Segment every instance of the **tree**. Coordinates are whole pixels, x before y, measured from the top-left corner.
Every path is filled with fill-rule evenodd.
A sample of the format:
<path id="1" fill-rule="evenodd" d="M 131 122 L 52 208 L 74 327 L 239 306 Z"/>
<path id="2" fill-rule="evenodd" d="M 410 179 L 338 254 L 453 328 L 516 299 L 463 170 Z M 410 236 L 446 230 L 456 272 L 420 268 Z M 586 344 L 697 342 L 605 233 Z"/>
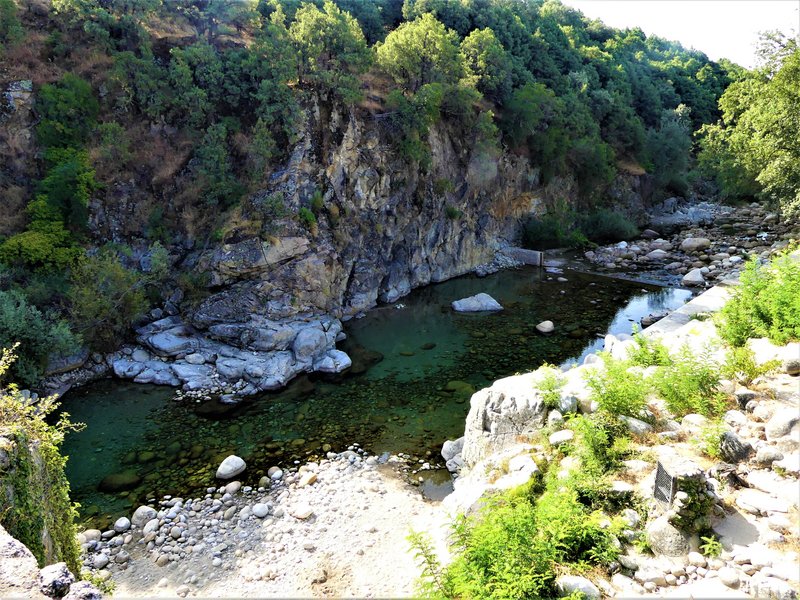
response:
<path id="1" fill-rule="evenodd" d="M 71 332 L 66 322 L 52 315 L 45 314 L 29 303 L 24 294 L 17 290 L 0 291 L 0 348 L 10 348 L 19 342 L 18 359 L 11 367 L 11 375 L 18 381 L 27 386 L 34 386 L 40 379 L 51 355 L 68 354 L 77 351 L 81 340 Z"/>
<path id="2" fill-rule="evenodd" d="M 689 153 L 691 146 L 691 122 L 689 114 L 690 110 L 687 106 L 681 104 L 676 109 L 664 111 L 659 128 L 654 130 L 650 130 L 647 144 L 656 184 L 662 188 L 667 188 L 679 194 L 685 194 L 688 187 L 686 178 L 688 169 Z"/>
<path id="3" fill-rule="evenodd" d="M 116 256 L 108 251 L 101 251 L 97 256 L 86 257 L 72 273 L 72 286 L 68 294 L 71 308 L 72 319 L 77 329 L 91 347 L 103 351 L 118 348 L 119 341 L 127 332 L 132 322 L 147 310 L 148 304 L 144 289 L 146 282 L 138 273 L 121 265 Z"/>
<path id="4" fill-rule="evenodd" d="M 377 45 L 377 57 L 380 67 L 407 91 L 416 92 L 421 86 L 431 83 L 455 83 L 464 75 L 464 70 L 456 33 L 448 29 L 427 12 L 413 21 L 404 23 L 388 35 L 384 43 Z"/>
<path id="5" fill-rule="evenodd" d="M 299 72 L 300 80 L 321 91 L 330 91 L 347 103 L 352 103 L 360 98 L 360 83 L 358 76 L 369 68 L 371 61 L 371 54 L 357 21 L 349 14 L 340 10 L 332 1 L 326 1 L 322 10 L 311 4 L 305 4 L 297 11 L 295 19 L 289 29 L 289 35 L 299 54 Z"/>
<path id="6" fill-rule="evenodd" d="M 499 103 L 503 102 L 511 92 L 512 74 L 512 67 L 510 58 L 502 45 L 495 36 L 491 29 L 486 28 L 479 30 L 473 30 L 461 43 L 461 49 L 467 81 L 473 85 L 487 97 Z"/>
<path id="7" fill-rule="evenodd" d="M 36 110 L 41 120 L 37 127 L 37 134 L 40 144 L 46 147 L 77 147 L 84 144 L 93 130 L 99 110 L 99 105 L 88 82 L 70 73 L 66 73 L 57 83 L 43 85 L 37 97 Z"/>
<path id="8" fill-rule="evenodd" d="M 24 36 L 24 30 L 17 15 L 17 8 L 14 0 L 0 0 L 0 58 L 3 54 L 3 46 L 9 47 L 19 42 Z"/>
<path id="9" fill-rule="evenodd" d="M 92 193 L 99 187 L 95 181 L 95 171 L 89 166 L 88 152 L 71 149 L 54 149 L 47 152 L 47 158 L 53 165 L 39 185 L 39 191 L 50 206 L 57 210 L 61 220 L 68 229 L 75 233 L 80 234 L 85 231 L 88 221 L 88 206 Z"/>

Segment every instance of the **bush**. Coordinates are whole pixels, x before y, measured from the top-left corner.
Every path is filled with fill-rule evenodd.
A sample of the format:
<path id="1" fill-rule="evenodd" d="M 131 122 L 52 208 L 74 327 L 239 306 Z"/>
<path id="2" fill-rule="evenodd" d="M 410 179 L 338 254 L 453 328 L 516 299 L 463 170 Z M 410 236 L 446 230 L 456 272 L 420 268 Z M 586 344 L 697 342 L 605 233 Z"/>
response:
<path id="1" fill-rule="evenodd" d="M 546 215 L 540 218 L 531 217 L 524 223 L 522 245 L 526 248 L 540 250 L 568 247 L 572 248 L 586 245 L 588 241 L 583 233 L 572 228 L 566 219 L 552 215 Z"/>
<path id="2" fill-rule="evenodd" d="M 139 273 L 125 268 L 111 252 L 104 251 L 93 257 L 88 257 L 74 270 L 72 278 L 72 288 L 69 293 L 72 316 L 77 328 L 92 347 L 101 350 L 110 350 L 117 347 L 121 338 L 128 332 L 132 322 L 142 315 L 149 307 L 144 288 L 146 283 Z"/>
<path id="3" fill-rule="evenodd" d="M 691 442 L 698 452 L 713 460 L 719 460 L 721 457 L 721 444 L 722 436 L 728 429 L 723 423 L 716 421 L 711 421 L 703 426 L 699 434 L 692 438 Z"/>
<path id="4" fill-rule="evenodd" d="M 756 378 L 776 370 L 781 364 L 779 360 L 774 360 L 761 364 L 756 363 L 754 352 L 744 345 L 743 347 L 734 347 L 728 350 L 725 363 L 723 364 L 721 372 L 724 377 L 746 386 L 753 382 Z"/>
<path id="5" fill-rule="evenodd" d="M 42 146 L 56 148 L 80 147 L 85 143 L 95 126 L 95 121 L 99 111 L 99 105 L 88 82 L 70 73 L 66 73 L 57 83 L 43 85 L 37 97 L 36 109 L 41 120 L 37 127 L 37 136 Z"/>
<path id="6" fill-rule="evenodd" d="M 537 375 L 535 387 L 541 393 L 546 409 L 558 409 L 560 405 L 561 389 L 565 384 L 565 380 L 557 366 L 546 363 L 536 370 Z"/>
<path id="7" fill-rule="evenodd" d="M 463 212 L 459 209 L 449 204 L 445 206 L 445 214 L 449 220 L 457 220 L 463 216 Z"/>
<path id="8" fill-rule="evenodd" d="M 746 265 L 740 277 L 741 285 L 732 298 L 718 314 L 717 325 L 721 337 L 734 346 L 743 346 L 749 337 L 767 337 L 776 344 L 784 344 L 789 341 L 800 339 L 800 263 L 790 255 L 784 255 L 773 260 L 770 264 L 761 265 L 754 259 Z"/>
<path id="9" fill-rule="evenodd" d="M 587 236 L 591 240 L 598 243 L 603 243 L 614 242 L 633 238 L 638 235 L 639 231 L 637 227 L 632 223 L 622 214 L 608 209 L 600 209 L 579 218 L 579 227 Z"/>
<path id="10" fill-rule="evenodd" d="M 591 399 L 598 402 L 600 409 L 612 415 L 621 415 L 640 418 L 645 407 L 648 388 L 640 375 L 628 371 L 629 362 L 614 359 L 609 353 L 603 352 L 601 356 L 604 368 L 590 370 L 586 377 L 587 384 L 591 391 Z"/>
<path id="11" fill-rule="evenodd" d="M 301 207 L 298 212 L 298 219 L 301 224 L 307 229 L 312 230 L 317 224 L 317 220 L 315 214 L 309 209 L 305 207 Z"/>
<path id="12" fill-rule="evenodd" d="M 24 295 L 18 291 L 0 291 L 0 347 L 9 348 L 19 343 L 19 358 L 14 362 L 7 365 L 13 378 L 27 386 L 34 386 L 43 374 L 49 358 L 53 354 L 69 354 L 75 352 L 80 344 L 79 338 L 71 332 L 67 323 L 42 312 L 34 306 L 30 305 Z"/>
<path id="13" fill-rule="evenodd" d="M 77 531 L 74 522 L 78 512 L 69 497 L 69 485 L 64 472 L 67 458 L 58 451 L 67 431 L 80 429 L 79 425 L 71 423 L 67 413 L 61 413 L 53 425 L 46 420 L 59 406 L 53 398 L 45 398 L 34 404 L 27 403 L 13 383 L 0 387 L 0 431 L 17 441 L 17 455 L 13 470 L 4 472 L 2 507 L 0 521 L 10 534 L 26 545 L 36 557 L 40 567 L 45 566 L 47 556 L 42 537 L 43 529 L 49 531 L 52 544 L 51 562 L 64 561 L 73 573 L 80 573 L 80 549 L 76 540 Z M 12 351 L 2 350 L 0 357 L 0 382 L 12 367 L 15 357 Z M 42 463 L 35 464 L 29 448 L 35 445 Z M 15 499 L 11 505 L 7 505 L 7 486 Z"/>
<path id="14" fill-rule="evenodd" d="M 710 358 L 710 352 L 706 350 L 698 355 L 691 352 L 688 347 L 684 345 L 673 359 L 672 364 L 659 369 L 651 380 L 657 393 L 665 400 L 667 408 L 677 417 L 692 413 L 713 416 L 720 414 L 725 405 L 724 396 L 717 391 L 720 379 L 720 366 Z"/>
<path id="15" fill-rule="evenodd" d="M 659 340 L 644 336 L 640 333 L 636 333 L 633 337 L 636 345 L 628 351 L 628 361 L 635 366 L 640 366 L 646 368 L 652 366 L 667 366 L 672 364 L 672 359 L 666 346 Z"/>

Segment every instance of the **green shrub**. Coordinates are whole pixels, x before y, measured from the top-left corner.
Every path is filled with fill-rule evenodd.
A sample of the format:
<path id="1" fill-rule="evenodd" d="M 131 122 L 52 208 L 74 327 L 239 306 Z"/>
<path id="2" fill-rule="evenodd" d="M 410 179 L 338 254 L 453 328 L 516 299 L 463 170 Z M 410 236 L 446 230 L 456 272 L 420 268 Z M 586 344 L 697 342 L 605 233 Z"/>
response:
<path id="1" fill-rule="evenodd" d="M 301 207 L 298 212 L 298 220 L 305 228 L 310 230 L 317 224 L 317 220 L 315 214 L 309 209 L 305 207 Z"/>
<path id="2" fill-rule="evenodd" d="M 459 209 L 449 204 L 445 206 L 445 214 L 448 219 L 453 220 L 457 220 L 463 216 L 463 212 Z"/>
<path id="3" fill-rule="evenodd" d="M 42 146 L 56 148 L 80 147 L 85 143 L 95 126 L 95 121 L 99 111 L 99 104 L 92 91 L 91 84 L 71 73 L 66 73 L 58 82 L 42 86 L 37 96 L 36 109 L 41 120 L 37 126 L 37 136 Z"/>
<path id="4" fill-rule="evenodd" d="M 722 367 L 721 373 L 726 378 L 737 382 L 743 385 L 748 385 L 753 382 L 756 378 L 774 371 L 779 368 L 781 364 L 779 360 L 774 360 L 761 364 L 756 363 L 754 352 L 746 346 L 729 348 L 726 355 L 726 360 Z"/>
<path id="5" fill-rule="evenodd" d="M 546 408 L 550 410 L 559 408 L 561 395 L 561 389 L 566 382 L 557 366 L 544 363 L 536 372 L 537 376 L 535 386 L 540 393 L 543 399 Z"/>
<path id="6" fill-rule="evenodd" d="M 754 259 L 747 264 L 740 275 L 741 284 L 730 301 L 721 310 L 717 319 L 717 325 L 720 335 L 733 346 L 743 346 L 749 337 L 767 337 L 776 344 L 784 344 L 789 341 L 800 339 L 800 263 L 789 254 L 775 258 L 770 264 L 761 265 Z"/>
<path id="7" fill-rule="evenodd" d="M 578 218 L 578 226 L 592 242 L 607 243 L 631 239 L 638 235 L 639 231 L 637 227 L 621 213 L 607 209 L 600 209 Z"/>
<path id="8" fill-rule="evenodd" d="M 719 460 L 721 457 L 721 442 L 722 436 L 728 429 L 724 424 L 718 421 L 710 421 L 703 426 L 698 434 L 692 437 L 691 442 L 698 452 L 713 460 Z"/>
<path id="9" fill-rule="evenodd" d="M 672 359 L 666 346 L 659 340 L 644 336 L 640 333 L 635 333 L 633 337 L 636 345 L 628 351 L 628 360 L 631 364 L 642 367 L 659 366 L 666 366 L 672 363 Z"/>
<path id="10" fill-rule="evenodd" d="M 660 397 L 664 399 L 667 407 L 675 416 L 680 417 L 690 413 L 696 413 L 708 416 L 718 415 L 724 409 L 725 403 L 724 396 L 717 391 L 720 380 L 720 366 L 712 360 L 708 349 L 696 355 L 687 346 L 683 346 L 673 358 L 672 364 L 661 368 L 655 373 L 652 379 L 653 386 Z"/>
<path id="11" fill-rule="evenodd" d="M 324 203 L 322 193 L 318 190 L 313 193 L 310 204 L 311 210 L 315 216 L 320 214 L 324 208 Z"/>
<path id="12" fill-rule="evenodd" d="M 649 388 L 640 375 L 628 371 L 629 365 L 626 361 L 616 360 L 608 353 L 600 353 L 604 368 L 590 370 L 586 376 L 586 382 L 591 391 L 591 399 L 598 402 L 600 409 L 612 415 L 624 415 L 641 419 L 642 413 L 646 406 L 646 399 Z"/>
<path id="13" fill-rule="evenodd" d="M 4 55 L 3 48 L 12 46 L 21 41 L 24 36 L 24 29 L 21 24 L 18 17 L 16 4 L 14 0 L 0 0 L 0 57 Z"/>
<path id="14" fill-rule="evenodd" d="M 146 312 L 149 307 L 145 292 L 146 280 L 138 273 L 123 266 L 114 254 L 104 250 L 94 257 L 87 257 L 72 273 L 72 287 L 69 293 L 72 317 L 77 329 L 91 347 L 101 350 L 109 350 L 117 347 L 121 338 L 128 332 L 132 322 Z"/>
<path id="15" fill-rule="evenodd" d="M 523 224 L 523 235 L 522 243 L 525 248 L 543 250 L 554 248 L 573 247 L 582 247 L 588 243 L 586 236 L 581 232 L 572 228 L 565 218 L 552 215 L 546 215 L 540 218 L 532 217 Z"/>
<path id="16" fill-rule="evenodd" d="M 49 358 L 52 354 L 69 354 L 77 351 L 80 344 L 79 338 L 71 332 L 67 323 L 41 311 L 30 304 L 24 295 L 15 289 L 10 291 L 0 291 L 0 347 L 9 348 L 19 342 L 18 359 L 9 365 L 10 373 L 14 379 L 27 386 L 34 386 L 43 374 Z"/>
<path id="17" fill-rule="evenodd" d="M 46 566 L 46 552 L 42 539 L 42 531 L 46 528 L 52 541 L 51 562 L 64 561 L 74 574 L 80 571 L 80 549 L 76 540 L 77 531 L 74 522 L 78 512 L 69 497 L 69 485 L 64 470 L 67 459 L 59 450 L 66 432 L 79 429 L 79 425 L 70 422 L 68 414 L 62 412 L 52 425 L 47 418 L 59 407 L 53 398 L 45 398 L 33 405 L 25 401 L 14 384 L 0 386 L 0 430 L 17 442 L 17 454 L 13 470 L 4 473 L 0 522 L 11 534 L 27 546 L 37 559 L 40 567 Z M 15 358 L 12 351 L 4 350 L 0 356 L 0 382 L 8 373 Z M 35 444 L 42 463 L 35 465 L 29 449 Z M 15 498 L 12 505 L 6 503 L 7 485 Z"/>

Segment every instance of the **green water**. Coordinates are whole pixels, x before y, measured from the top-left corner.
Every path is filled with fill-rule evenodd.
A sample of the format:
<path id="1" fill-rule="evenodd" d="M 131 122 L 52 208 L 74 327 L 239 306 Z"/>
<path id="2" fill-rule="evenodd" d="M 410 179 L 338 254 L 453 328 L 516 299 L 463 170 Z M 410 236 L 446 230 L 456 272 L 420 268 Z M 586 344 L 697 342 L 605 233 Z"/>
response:
<path id="1" fill-rule="evenodd" d="M 443 440 L 462 436 L 471 393 L 503 376 L 534 369 L 545 361 L 558 364 L 578 359 L 601 346 L 605 332 L 631 332 L 632 323 L 649 313 L 682 305 L 690 292 L 567 272 L 568 282 L 558 282 L 540 269 L 526 268 L 480 279 L 470 276 L 419 289 L 395 305 L 377 308 L 363 318 L 346 323 L 347 340 L 339 346 L 354 357 L 354 373 L 336 377 L 301 377 L 280 393 L 266 394 L 231 408 L 215 403 L 189 404 L 173 401 L 173 389 L 111 380 L 99 382 L 66 395 L 63 406 L 75 420 L 88 424 L 85 430 L 68 436 L 63 449 L 70 457 L 67 469 L 75 500 L 81 503 L 83 515 L 99 526 L 148 498 L 198 493 L 214 483 L 214 471 L 223 457 L 235 452 L 249 463 L 243 481 L 254 486 L 271 465 L 289 465 L 323 453 L 323 445 L 339 452 L 355 442 L 375 453 L 402 452 L 424 459 L 428 451 L 436 461 Z M 488 292 L 506 308 L 500 313 L 458 314 L 449 309 L 450 301 L 480 292 Z M 106 475 L 127 471 L 140 480 L 131 490 L 110 494 L 97 490 Z M 554 336 L 537 335 L 534 326 L 547 318 L 557 324 Z"/>

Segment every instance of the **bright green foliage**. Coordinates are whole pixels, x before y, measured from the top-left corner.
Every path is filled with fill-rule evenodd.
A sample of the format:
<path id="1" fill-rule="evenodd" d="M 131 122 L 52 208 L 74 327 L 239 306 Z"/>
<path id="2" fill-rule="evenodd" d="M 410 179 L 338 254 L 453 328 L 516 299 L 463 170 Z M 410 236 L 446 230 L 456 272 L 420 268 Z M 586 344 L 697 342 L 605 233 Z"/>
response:
<path id="1" fill-rule="evenodd" d="M 720 335 L 733 346 L 743 346 L 749 337 L 769 337 L 774 343 L 783 344 L 788 341 L 800 339 L 800 263 L 793 255 L 784 255 L 773 260 L 771 264 L 761 265 L 754 259 L 747 264 L 740 277 L 741 284 L 730 301 L 720 311 L 717 324 Z"/>
<path id="2" fill-rule="evenodd" d="M 440 84 L 427 84 L 419 90 L 416 95 L 409 97 L 398 90 L 393 91 L 387 99 L 387 105 L 390 110 L 390 123 L 396 130 L 398 135 L 393 138 L 402 156 L 408 160 L 419 162 L 423 169 L 427 169 L 430 163 L 430 150 L 428 145 L 427 138 L 430 126 L 440 118 L 440 111 L 444 95 L 444 87 Z"/>
<path id="3" fill-rule="evenodd" d="M 3 48 L 12 46 L 18 43 L 24 36 L 24 30 L 18 18 L 15 0 L 0 0 L 0 57 L 3 57 Z"/>
<path id="4" fill-rule="evenodd" d="M 689 152 L 691 148 L 691 123 L 689 119 L 689 109 L 684 105 L 680 105 L 674 110 L 664 111 L 659 128 L 649 132 L 647 146 L 657 185 L 680 194 L 684 194 L 688 188 L 687 180 Z"/>
<path id="5" fill-rule="evenodd" d="M 720 421 L 710 421 L 703 425 L 699 433 L 691 439 L 691 442 L 698 452 L 713 460 L 719 460 L 721 457 L 721 447 L 722 435 L 729 429 L 726 425 Z"/>
<path id="6" fill-rule="evenodd" d="M 357 76 L 369 69 L 371 61 L 371 54 L 357 21 L 349 14 L 340 10 L 333 2 L 326 1 L 322 10 L 311 4 L 306 4 L 297 11 L 295 18 L 289 29 L 289 35 L 298 51 L 300 63 L 300 80 L 322 91 L 331 91 L 346 103 L 353 103 L 360 98 L 360 84 Z"/>
<path id="7" fill-rule="evenodd" d="M 473 30 L 461 43 L 460 47 L 464 65 L 466 81 L 475 87 L 488 98 L 501 103 L 507 98 L 511 91 L 512 81 L 512 66 L 511 59 L 491 29 L 486 28 Z"/>
<path id="8" fill-rule="evenodd" d="M 56 83 L 42 86 L 37 97 L 36 108 L 41 120 L 36 128 L 38 140 L 43 146 L 55 148 L 78 147 L 85 143 L 94 128 L 99 109 L 99 105 L 89 83 L 68 72 Z"/>
<path id="9" fill-rule="evenodd" d="M 547 409 L 559 409 L 561 394 L 560 390 L 566 382 L 557 366 L 544 363 L 536 372 L 536 381 L 535 386 L 541 395 Z"/>
<path id="10" fill-rule="evenodd" d="M 705 127 L 701 132 L 701 165 L 714 174 L 723 194 L 730 198 L 758 195 L 779 205 L 787 216 L 796 215 L 800 209 L 800 142 L 797 135 L 797 123 L 800 118 L 800 53 L 795 39 L 776 40 L 767 54 L 765 67 L 759 72 L 749 73 L 726 90 L 719 102 L 723 118 L 719 124 Z"/>
<path id="11" fill-rule="evenodd" d="M 628 351 L 628 359 L 631 364 L 647 368 L 651 366 L 668 366 L 673 362 L 671 357 L 667 348 L 660 340 L 645 336 L 640 333 L 636 333 L 633 337 L 636 345 Z"/>
<path id="12" fill-rule="evenodd" d="M 197 163 L 194 171 L 202 190 L 202 197 L 208 206 L 218 206 L 224 209 L 229 207 L 239 200 L 244 190 L 241 184 L 234 175 L 227 144 L 228 128 L 224 123 L 218 123 L 208 127 L 202 140 L 195 152 Z"/>
<path id="13" fill-rule="evenodd" d="M 415 92 L 426 84 L 435 83 L 451 84 L 456 82 L 464 75 L 464 70 L 456 33 L 448 29 L 430 14 L 425 14 L 413 21 L 402 24 L 387 36 L 385 41 L 377 46 L 377 58 L 379 66 L 407 91 Z"/>
<path id="14" fill-rule="evenodd" d="M 29 302 L 21 292 L 14 290 L 0 292 L 0 347 L 9 348 L 16 343 L 20 343 L 18 351 L 19 357 L 9 368 L 12 377 L 27 386 L 33 386 L 38 382 L 44 371 L 50 355 L 69 354 L 76 351 L 79 345 L 79 340 L 70 330 L 66 322 L 48 314 L 44 314 Z"/>
<path id="15" fill-rule="evenodd" d="M 305 228 L 310 229 L 317 224 L 317 220 L 315 215 L 310 209 L 305 207 L 301 207 L 298 212 L 298 218 L 300 222 Z"/>
<path id="16" fill-rule="evenodd" d="M 73 573 L 80 573 L 80 549 L 76 540 L 77 531 L 74 523 L 78 512 L 69 497 L 69 484 L 64 471 L 67 460 L 59 451 L 65 433 L 81 429 L 82 425 L 70 423 L 68 413 L 61 412 L 54 425 L 47 422 L 47 418 L 59 407 L 54 398 L 44 398 L 34 405 L 25 401 L 15 384 L 5 384 L 0 390 L 0 431 L 17 445 L 12 471 L 4 473 L 0 504 L 0 523 L 31 550 L 41 567 L 45 566 L 46 556 L 41 534 L 46 528 L 53 543 L 53 553 L 50 562 L 64 561 Z M 15 357 L 13 351 L 3 350 L 0 356 L 0 381 L 4 380 L 10 371 Z M 35 445 L 41 462 L 35 461 L 29 449 Z M 7 485 L 13 495 L 13 505 L 8 504 Z M 12 448 L 1 448 L 6 452 Z"/>
<path id="17" fill-rule="evenodd" d="M 700 549 L 703 554 L 708 557 L 715 558 L 721 555 L 724 549 L 723 545 L 716 536 L 712 535 L 710 536 L 701 536 L 701 542 Z"/>
<path id="18" fill-rule="evenodd" d="M 568 453 L 580 460 L 580 475 L 577 479 L 577 484 L 580 488 L 584 483 L 588 485 L 602 479 L 605 473 L 616 467 L 620 458 L 615 445 L 616 440 L 627 440 L 625 426 L 614 418 L 602 413 L 591 417 L 584 415 L 576 416 L 569 420 L 567 426 L 576 434 Z"/>
<path id="19" fill-rule="evenodd" d="M 659 396 L 664 399 L 667 407 L 674 416 L 681 417 L 691 413 L 713 416 L 721 414 L 725 404 L 725 397 L 718 390 L 720 379 L 720 365 L 713 360 L 707 350 L 697 355 L 684 345 L 673 358 L 672 363 L 659 369 L 652 378 L 652 384 Z"/>
<path id="20" fill-rule="evenodd" d="M 95 178 L 95 172 L 90 166 L 87 152 L 70 149 L 51 149 L 45 157 L 53 164 L 39 185 L 39 192 L 45 199 L 48 205 L 57 211 L 66 228 L 75 233 L 81 233 L 87 228 L 88 214 L 88 206 L 91 195 L 98 187 Z M 32 214 L 32 219 L 35 221 L 43 218 L 37 214 Z"/>
<path id="21" fill-rule="evenodd" d="M 774 371 L 780 367 L 780 361 L 776 360 L 771 360 L 761 364 L 756 361 L 755 355 L 751 349 L 746 346 L 740 347 L 733 347 L 728 350 L 726 356 L 726 360 L 722 367 L 721 374 L 726 378 L 737 382 L 745 386 L 750 385 L 753 381 L 759 377 Z"/>
<path id="22" fill-rule="evenodd" d="M 639 231 L 637 227 L 621 213 L 607 209 L 599 209 L 578 217 L 578 227 L 591 241 L 599 243 L 607 243 L 631 239 L 638 235 Z"/>
<path id="23" fill-rule="evenodd" d="M 120 339 L 127 333 L 131 323 L 148 309 L 148 304 L 144 289 L 147 282 L 140 274 L 123 266 L 114 254 L 104 251 L 93 257 L 86 257 L 73 272 L 69 298 L 72 309 L 72 318 L 76 328 L 91 347 L 101 350 L 110 350 L 117 347 Z"/>
<path id="24" fill-rule="evenodd" d="M 608 353 L 599 353 L 603 363 L 603 368 L 596 368 L 589 371 L 586 377 L 586 381 L 591 393 L 591 399 L 597 402 L 601 410 L 613 415 L 622 415 L 637 418 L 642 418 L 642 413 L 646 406 L 647 388 L 639 374 L 628 371 L 629 362 L 615 359 Z"/>

